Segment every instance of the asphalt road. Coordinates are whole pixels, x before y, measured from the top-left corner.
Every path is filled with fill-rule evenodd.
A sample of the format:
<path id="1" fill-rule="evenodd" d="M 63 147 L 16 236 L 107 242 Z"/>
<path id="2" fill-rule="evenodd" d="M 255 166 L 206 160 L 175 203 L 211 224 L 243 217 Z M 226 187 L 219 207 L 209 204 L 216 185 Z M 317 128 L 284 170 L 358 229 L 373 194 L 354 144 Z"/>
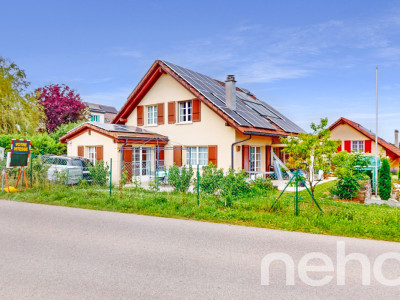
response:
<path id="1" fill-rule="evenodd" d="M 372 276 L 370 285 L 363 286 L 361 282 L 361 267 L 359 263 L 350 261 L 346 266 L 346 285 L 338 286 L 336 280 L 336 265 L 337 241 L 344 241 L 346 254 L 357 252 L 365 254 L 372 263 L 380 255 L 388 251 L 400 254 L 400 243 L 394 243 L 299 233 L 238 226 L 106 212 L 23 203 L 0 200 L 0 299 L 211 299 L 400 299 L 400 286 L 389 287 L 380 283 Z M 311 286 L 303 282 L 297 273 L 299 260 L 306 254 L 315 251 L 322 252 L 332 259 L 335 270 L 331 272 L 308 273 L 311 278 L 320 279 L 328 274 L 335 276 L 330 283 L 319 287 Z M 270 285 L 261 286 L 261 261 L 264 256 L 275 252 L 284 252 L 293 259 L 296 274 L 294 285 L 286 286 L 285 268 L 282 262 L 273 262 L 270 266 Z M 390 259 L 383 264 L 383 273 L 389 281 L 400 277 L 400 261 Z M 311 264 L 318 265 L 322 261 L 314 260 Z"/>

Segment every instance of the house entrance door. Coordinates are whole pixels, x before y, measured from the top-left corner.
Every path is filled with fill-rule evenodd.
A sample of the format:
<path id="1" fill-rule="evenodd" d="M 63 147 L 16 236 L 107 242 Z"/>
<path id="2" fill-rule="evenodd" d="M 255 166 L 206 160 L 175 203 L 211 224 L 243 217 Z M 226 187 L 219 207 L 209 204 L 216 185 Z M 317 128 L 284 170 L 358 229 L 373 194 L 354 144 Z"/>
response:
<path id="1" fill-rule="evenodd" d="M 151 148 L 149 147 L 137 147 L 133 148 L 133 159 L 132 163 L 133 169 L 133 176 L 135 176 L 143 182 L 144 181 L 148 181 L 150 180 L 151 170 Z"/>

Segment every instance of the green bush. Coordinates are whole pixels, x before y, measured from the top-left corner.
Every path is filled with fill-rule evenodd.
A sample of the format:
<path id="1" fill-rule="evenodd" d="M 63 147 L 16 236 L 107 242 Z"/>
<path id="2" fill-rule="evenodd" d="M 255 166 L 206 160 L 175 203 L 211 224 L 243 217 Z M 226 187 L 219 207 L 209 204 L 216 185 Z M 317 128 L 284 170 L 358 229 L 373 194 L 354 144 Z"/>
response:
<path id="1" fill-rule="evenodd" d="M 210 162 L 208 166 L 203 167 L 203 172 L 199 179 L 199 186 L 201 191 L 206 193 L 209 194 L 213 194 L 218 191 L 221 187 L 221 184 L 224 176 L 223 171 L 222 169 L 217 169 L 215 165 L 211 162 Z"/>
<path id="2" fill-rule="evenodd" d="M 47 174 L 48 170 L 51 166 L 49 165 L 44 164 L 42 159 L 41 156 L 38 156 L 32 155 L 31 167 L 30 167 L 32 178 L 32 184 L 36 185 L 37 186 L 41 186 L 44 184 L 48 181 Z"/>
<path id="3" fill-rule="evenodd" d="M 109 179 L 110 169 L 109 165 L 102 160 L 100 160 L 93 166 L 89 166 L 90 176 L 93 181 L 92 183 L 96 185 L 100 185 L 102 186 L 106 185 Z"/>
<path id="4" fill-rule="evenodd" d="M 357 177 L 353 175 L 354 176 L 346 175 L 348 176 L 341 177 L 339 178 L 335 187 L 333 188 L 332 193 L 342 199 L 350 199 L 356 196 L 358 192 L 360 189 L 360 185 Z"/>
<path id="5" fill-rule="evenodd" d="M 66 154 L 66 145 L 54 140 L 48 133 L 38 133 L 32 136 L 26 135 L 13 135 L 9 134 L 5 135 L 0 135 L 0 147 L 2 147 L 9 151 L 11 147 L 11 139 L 26 139 L 31 140 L 31 152 L 36 155 L 43 154 L 53 154 L 57 155 Z"/>
<path id="6" fill-rule="evenodd" d="M 391 178 L 389 161 L 386 159 L 382 159 L 382 164 L 380 170 L 379 168 L 378 181 L 378 193 L 382 200 L 387 200 L 390 198 L 391 194 Z"/>
<path id="7" fill-rule="evenodd" d="M 259 177 L 258 177 L 250 183 L 250 189 L 252 194 L 258 195 L 262 195 L 270 191 L 274 190 L 274 186 L 273 186 L 270 178 L 266 178 L 266 179 Z"/>
<path id="8" fill-rule="evenodd" d="M 247 176 L 244 170 L 238 171 L 240 172 L 235 172 L 235 170 L 231 169 L 229 169 L 229 170 L 225 177 L 223 178 L 221 186 L 222 186 L 222 195 L 230 199 L 238 197 L 238 196 L 248 194 L 250 190 L 250 186 L 248 182 L 247 181 Z"/>
<path id="9" fill-rule="evenodd" d="M 173 166 L 169 168 L 168 181 L 169 184 L 173 187 L 175 191 L 184 192 L 188 190 L 190 186 L 191 179 L 193 175 L 193 171 L 192 166 L 189 166 L 189 168 L 184 167 L 183 166 L 181 171 L 180 168 L 174 164 Z"/>

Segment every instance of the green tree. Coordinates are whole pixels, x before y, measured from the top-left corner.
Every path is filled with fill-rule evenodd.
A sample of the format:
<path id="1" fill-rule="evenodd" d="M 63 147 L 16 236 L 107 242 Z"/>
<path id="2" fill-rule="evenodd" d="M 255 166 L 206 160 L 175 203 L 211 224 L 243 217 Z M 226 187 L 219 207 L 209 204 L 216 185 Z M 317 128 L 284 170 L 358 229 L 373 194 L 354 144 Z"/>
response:
<path id="1" fill-rule="evenodd" d="M 380 170 L 379 168 L 378 181 L 378 191 L 379 195 L 383 200 L 387 200 L 390 198 L 391 194 L 391 177 L 389 161 L 385 158 L 386 159 L 382 159 L 382 162 Z"/>
<path id="2" fill-rule="evenodd" d="M 44 117 L 43 107 L 37 101 L 37 95 L 24 92 L 29 85 L 29 84 L 26 80 L 25 72 L 14 63 L 0 57 L 0 130 L 0 134 L 31 134 L 37 131 Z"/>
<path id="3" fill-rule="evenodd" d="M 281 139 L 282 143 L 286 144 L 287 146 L 283 151 L 289 155 L 288 163 L 290 168 L 299 169 L 303 170 L 306 174 L 306 180 L 313 195 L 316 187 L 319 181 L 314 180 L 314 174 L 320 170 L 327 174 L 330 171 L 333 154 L 336 153 L 339 143 L 338 141 L 330 140 L 330 131 L 327 127 L 328 122 L 328 118 L 322 118 L 319 125 L 312 123 L 311 124 L 312 133 L 300 133 L 297 137 L 291 136 L 290 137 Z"/>
<path id="4" fill-rule="evenodd" d="M 58 126 L 56 130 L 51 133 L 50 132 L 50 136 L 56 141 L 60 141 L 58 140 L 63 136 L 69 131 L 73 129 L 86 121 L 83 120 L 81 121 L 80 121 L 72 123 L 60 124 L 62 125 Z"/>

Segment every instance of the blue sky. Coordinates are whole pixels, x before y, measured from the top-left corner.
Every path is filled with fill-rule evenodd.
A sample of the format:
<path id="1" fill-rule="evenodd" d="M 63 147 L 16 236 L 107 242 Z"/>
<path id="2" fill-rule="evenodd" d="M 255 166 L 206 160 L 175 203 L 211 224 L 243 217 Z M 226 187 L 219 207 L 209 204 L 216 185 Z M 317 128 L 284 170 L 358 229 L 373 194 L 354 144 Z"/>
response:
<path id="1" fill-rule="evenodd" d="M 259 98 L 269 103 L 307 130 L 311 121 L 318 122 L 321 117 L 328 117 L 330 124 L 343 115 L 375 131 L 375 68 L 379 67 L 380 136 L 393 143 L 393 129 L 400 129 L 400 80 L 399 76 L 400 58 L 400 1 L 169 1 L 2 1 L 0 55 L 15 62 L 26 71 L 32 89 L 52 83 L 65 83 L 78 91 L 84 100 L 113 105 L 119 109 L 155 59 L 163 59 L 221 80 L 228 74 L 235 74 L 239 86 L 249 89 Z"/>

